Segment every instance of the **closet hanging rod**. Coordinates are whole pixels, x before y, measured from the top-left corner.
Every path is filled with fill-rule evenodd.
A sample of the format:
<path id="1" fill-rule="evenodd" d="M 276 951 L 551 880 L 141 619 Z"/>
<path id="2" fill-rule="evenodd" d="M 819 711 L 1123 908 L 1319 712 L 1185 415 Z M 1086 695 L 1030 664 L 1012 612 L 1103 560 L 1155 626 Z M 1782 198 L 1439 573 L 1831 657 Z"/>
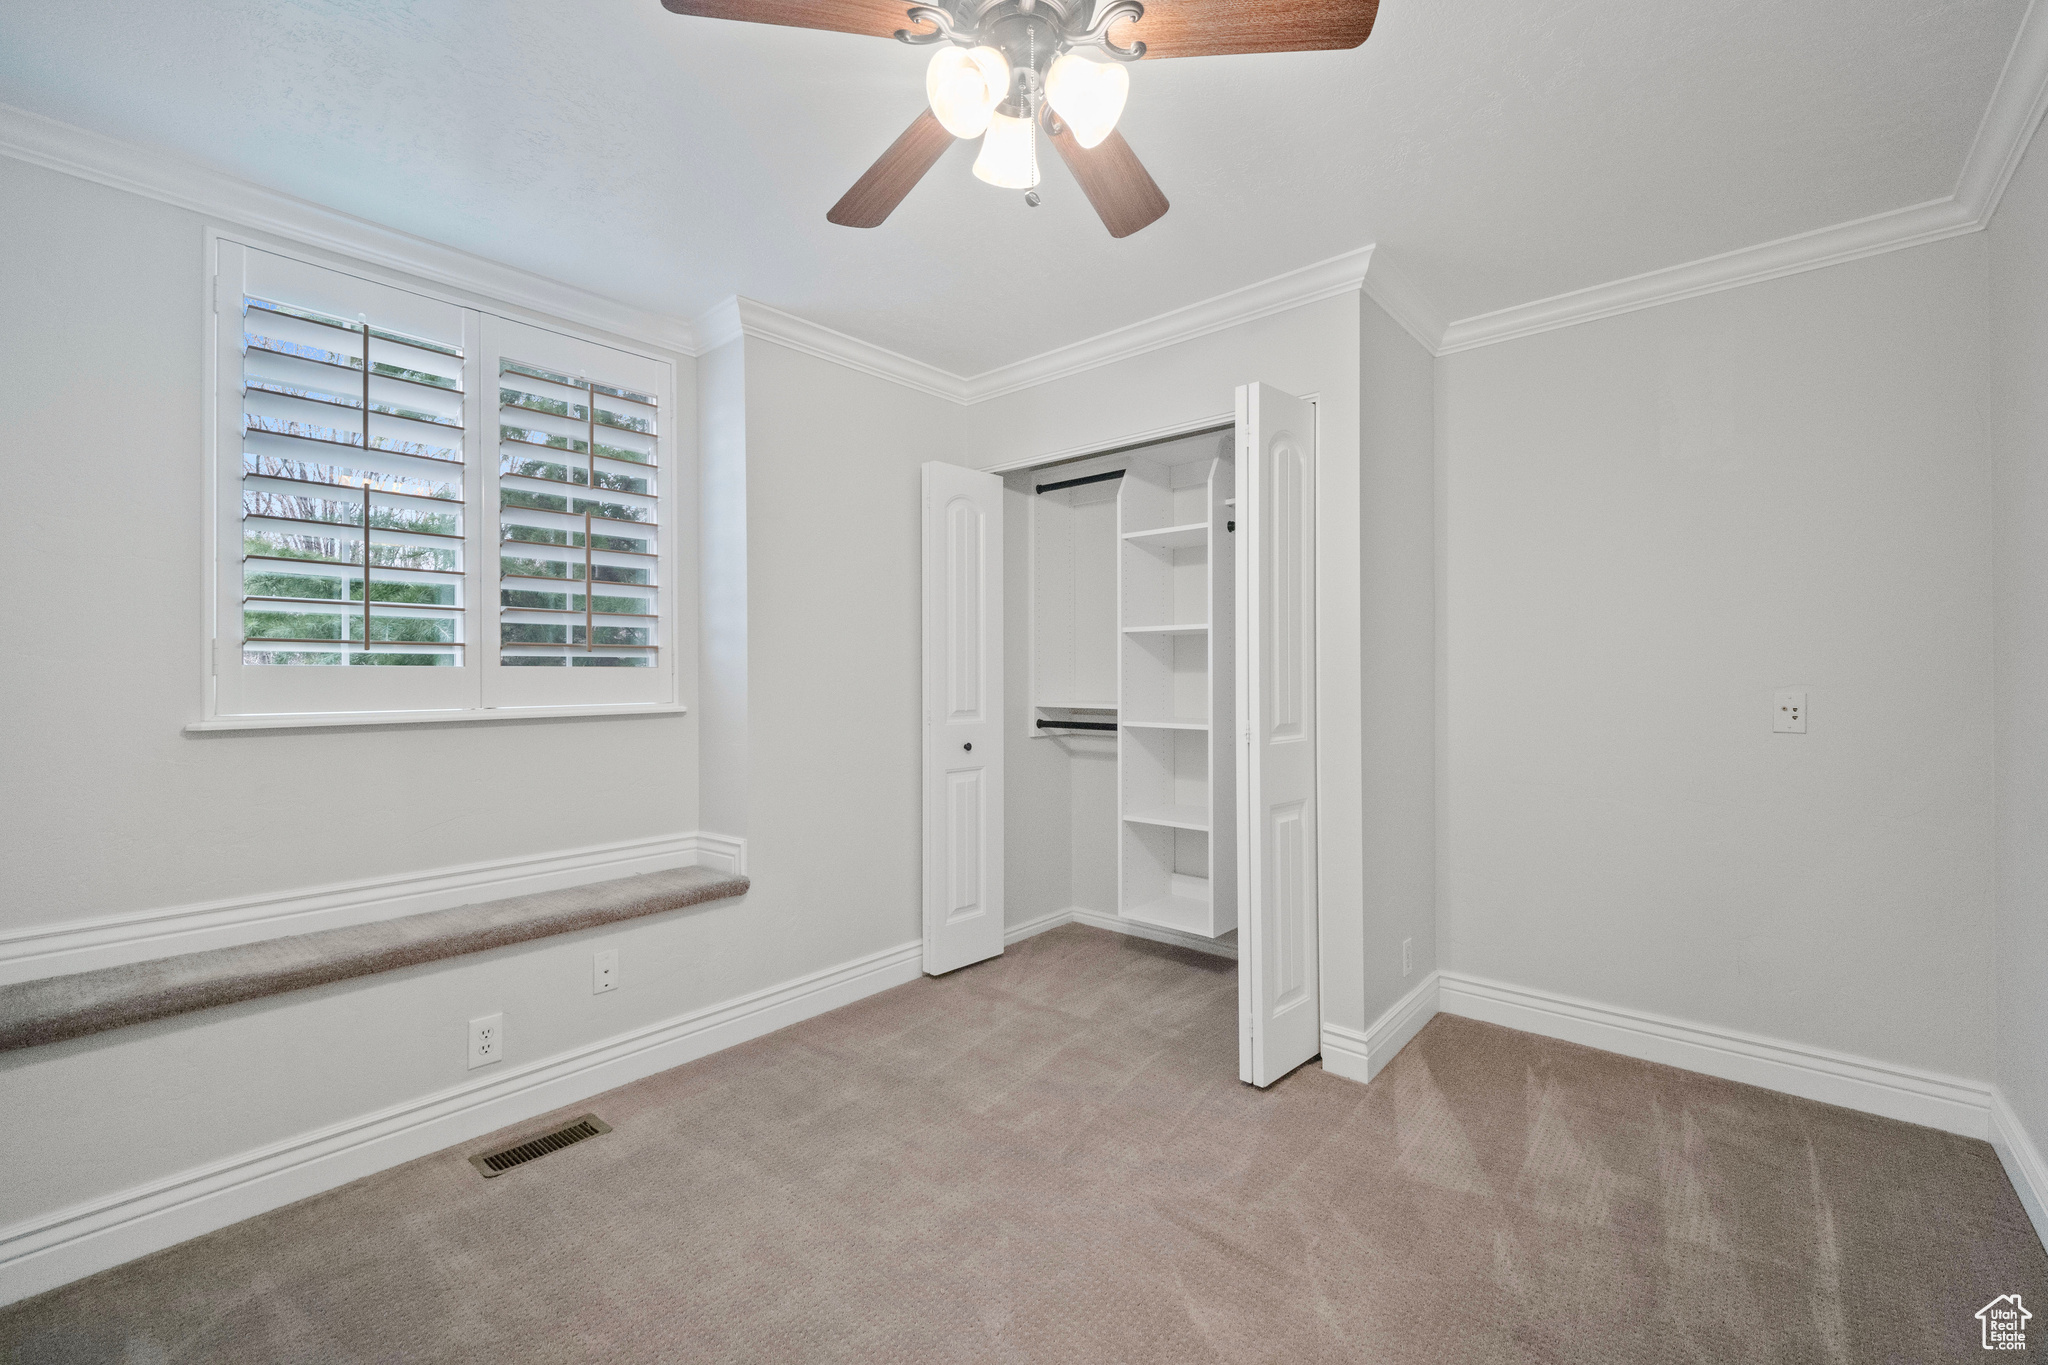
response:
<path id="1" fill-rule="evenodd" d="M 1058 482 L 1036 485 L 1037 494 L 1115 479 L 1122 479 L 1126 471 L 1122 469 Z"/>
<path id="2" fill-rule="evenodd" d="M 1116 731 L 1118 727 L 1117 723 L 1094 722 L 1064 722 L 1040 719 L 1035 722 L 1039 728 L 1054 729 L 1074 729 L 1104 731 Z"/>

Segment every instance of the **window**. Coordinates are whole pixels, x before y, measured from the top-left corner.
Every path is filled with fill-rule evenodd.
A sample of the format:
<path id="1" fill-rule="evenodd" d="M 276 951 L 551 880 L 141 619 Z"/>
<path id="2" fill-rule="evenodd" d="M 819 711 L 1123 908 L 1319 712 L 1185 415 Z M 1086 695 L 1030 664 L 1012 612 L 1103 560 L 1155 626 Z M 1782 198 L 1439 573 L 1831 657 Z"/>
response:
<path id="1" fill-rule="evenodd" d="M 673 408 L 671 365 L 221 238 L 216 293 L 216 580 L 211 723 L 308 723 L 675 706 L 672 516 L 666 515 L 663 417 Z"/>

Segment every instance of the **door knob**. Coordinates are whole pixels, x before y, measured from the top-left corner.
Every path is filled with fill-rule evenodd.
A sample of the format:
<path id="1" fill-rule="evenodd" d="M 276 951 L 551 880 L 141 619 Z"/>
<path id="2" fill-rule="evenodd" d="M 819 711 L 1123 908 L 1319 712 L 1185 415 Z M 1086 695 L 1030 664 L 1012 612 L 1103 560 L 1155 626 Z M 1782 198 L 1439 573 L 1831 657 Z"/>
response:
<path id="1" fill-rule="evenodd" d="M 971 741 L 963 744 L 963 750 L 967 751 L 971 751 L 972 747 Z"/>

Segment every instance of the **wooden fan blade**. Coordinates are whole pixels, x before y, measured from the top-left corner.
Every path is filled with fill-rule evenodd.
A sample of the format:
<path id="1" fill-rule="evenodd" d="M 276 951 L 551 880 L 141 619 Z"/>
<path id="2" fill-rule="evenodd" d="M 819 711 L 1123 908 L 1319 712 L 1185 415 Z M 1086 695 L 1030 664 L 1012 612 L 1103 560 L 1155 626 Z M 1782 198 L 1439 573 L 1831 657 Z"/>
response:
<path id="1" fill-rule="evenodd" d="M 1349 49 L 1363 44 L 1374 26 L 1379 0 L 1144 0 L 1144 15 L 1137 21 L 1113 26 L 1108 37 L 1122 47 L 1140 39 L 1146 43 L 1146 59 L 1272 52 Z"/>
<path id="2" fill-rule="evenodd" d="M 1114 239 L 1126 237 L 1151 224 L 1168 211 L 1168 201 L 1120 133 L 1113 131 L 1093 149 L 1082 149 L 1065 123 L 1048 117 L 1048 135 Z"/>
<path id="3" fill-rule="evenodd" d="M 843 226 L 869 228 L 880 225 L 940 158 L 955 140 L 927 107 L 827 214 L 828 222 Z"/>
<path id="4" fill-rule="evenodd" d="M 890 38 L 898 31 L 929 32 L 929 26 L 911 23 L 906 12 L 912 0 L 662 0 L 663 7 L 671 13 Z"/>

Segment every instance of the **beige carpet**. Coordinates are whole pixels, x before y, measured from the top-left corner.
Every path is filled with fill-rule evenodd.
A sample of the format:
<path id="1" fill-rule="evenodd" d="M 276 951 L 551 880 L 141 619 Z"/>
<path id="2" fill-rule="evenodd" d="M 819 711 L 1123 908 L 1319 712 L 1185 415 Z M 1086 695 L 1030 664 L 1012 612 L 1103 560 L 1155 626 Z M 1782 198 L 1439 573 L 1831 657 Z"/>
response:
<path id="1" fill-rule="evenodd" d="M 942 980 L 925 980 L 585 1103 L 617 1130 L 486 1182 L 464 1158 L 544 1122 L 410 1163 L 0 1312 L 0 1357 L 27 1361 L 930 1361 L 1809 1362 L 1982 1360 L 1974 1311 L 2007 1292 L 2048 1316 L 2048 1262 L 1988 1145 L 1446 1016 L 1437 1018 L 1368 1089 L 1307 1066 L 1265 1093 L 1237 1083 L 1234 969 L 1216 960 L 1071 926 Z M 2035 1318 L 2033 1353 L 2048 1351 L 2047 1316 Z"/>

